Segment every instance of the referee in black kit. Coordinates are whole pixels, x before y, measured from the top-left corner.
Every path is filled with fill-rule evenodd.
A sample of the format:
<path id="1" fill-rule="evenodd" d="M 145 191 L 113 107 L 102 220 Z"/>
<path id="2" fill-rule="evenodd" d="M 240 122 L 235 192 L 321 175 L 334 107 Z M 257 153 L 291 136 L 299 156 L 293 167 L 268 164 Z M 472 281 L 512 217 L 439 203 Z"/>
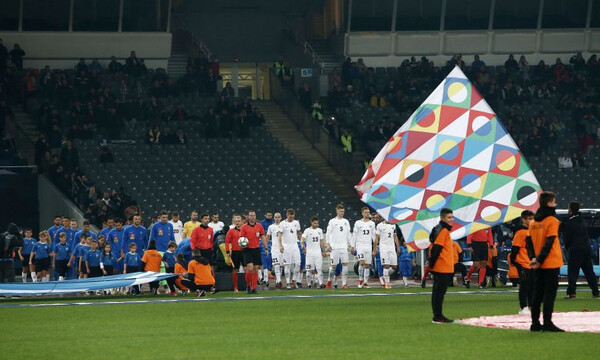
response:
<path id="1" fill-rule="evenodd" d="M 576 299 L 576 283 L 579 276 L 580 269 L 582 270 L 592 291 L 593 298 L 600 299 L 597 278 L 593 269 L 592 254 L 586 226 L 580 214 L 580 203 L 576 202 L 570 202 L 568 211 L 569 219 L 561 223 L 559 231 L 563 234 L 564 245 L 569 254 L 568 265 L 568 285 L 566 299 Z"/>

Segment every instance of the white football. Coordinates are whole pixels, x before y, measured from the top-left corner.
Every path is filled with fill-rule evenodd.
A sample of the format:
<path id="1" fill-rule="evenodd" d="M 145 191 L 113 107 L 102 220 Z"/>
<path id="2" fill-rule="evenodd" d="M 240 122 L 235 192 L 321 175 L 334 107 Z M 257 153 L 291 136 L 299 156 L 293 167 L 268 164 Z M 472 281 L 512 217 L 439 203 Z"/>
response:
<path id="1" fill-rule="evenodd" d="M 238 241 L 238 244 L 240 248 L 246 248 L 248 245 L 249 240 L 245 237 L 240 237 Z"/>

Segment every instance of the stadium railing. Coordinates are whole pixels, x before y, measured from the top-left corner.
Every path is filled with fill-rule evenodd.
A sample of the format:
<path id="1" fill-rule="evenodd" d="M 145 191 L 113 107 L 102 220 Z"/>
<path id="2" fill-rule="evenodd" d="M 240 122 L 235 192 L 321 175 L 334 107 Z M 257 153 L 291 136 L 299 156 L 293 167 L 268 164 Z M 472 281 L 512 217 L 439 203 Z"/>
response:
<path id="1" fill-rule="evenodd" d="M 300 102 L 295 93 L 282 85 L 279 79 L 271 68 L 269 77 L 271 93 L 271 98 L 280 105 L 284 113 L 289 116 L 298 129 L 309 141 L 312 145 L 328 162 L 339 174 L 343 176 L 346 182 L 353 186 L 359 181 L 363 173 L 363 168 L 349 154 L 345 153 L 341 147 L 326 131 L 318 121 L 314 120 Z"/>

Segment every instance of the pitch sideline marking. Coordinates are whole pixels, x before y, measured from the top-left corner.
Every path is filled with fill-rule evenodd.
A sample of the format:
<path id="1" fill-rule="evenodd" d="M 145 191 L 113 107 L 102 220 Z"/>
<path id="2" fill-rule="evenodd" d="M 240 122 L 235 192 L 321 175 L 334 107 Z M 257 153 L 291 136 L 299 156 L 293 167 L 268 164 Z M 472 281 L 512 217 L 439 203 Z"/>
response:
<path id="1" fill-rule="evenodd" d="M 159 299 L 153 300 L 135 300 L 113 301 L 94 301 L 84 302 L 80 301 L 72 302 L 38 303 L 28 304 L 0 304 L 0 308 L 32 308 L 43 307 L 66 306 L 114 305 L 143 304 L 200 302 L 241 301 L 275 300 L 280 299 L 301 299 L 340 298 L 390 296 L 408 296 L 431 295 L 431 292 L 402 292 L 400 293 L 368 293 L 362 294 L 358 293 L 340 294 L 299 295 L 264 296 L 252 297 L 237 297 L 215 298 L 206 297 L 202 298 Z M 486 291 L 462 291 L 448 292 L 447 295 L 476 295 L 506 293 L 517 293 L 517 290 L 490 290 Z"/>

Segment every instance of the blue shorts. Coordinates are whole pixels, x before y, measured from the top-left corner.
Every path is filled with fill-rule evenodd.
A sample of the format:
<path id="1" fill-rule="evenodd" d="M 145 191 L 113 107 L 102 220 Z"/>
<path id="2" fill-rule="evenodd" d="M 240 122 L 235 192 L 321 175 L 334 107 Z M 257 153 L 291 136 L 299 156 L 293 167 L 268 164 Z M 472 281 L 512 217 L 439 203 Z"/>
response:
<path id="1" fill-rule="evenodd" d="M 399 269 L 400 275 L 404 277 L 408 277 L 412 276 L 413 269 L 411 261 L 400 261 L 400 265 Z"/>
<path id="2" fill-rule="evenodd" d="M 261 253 L 263 268 L 266 269 L 271 270 L 272 266 L 272 259 L 270 251 L 269 251 L 268 255 L 265 255 L 264 250 L 261 249 Z"/>

